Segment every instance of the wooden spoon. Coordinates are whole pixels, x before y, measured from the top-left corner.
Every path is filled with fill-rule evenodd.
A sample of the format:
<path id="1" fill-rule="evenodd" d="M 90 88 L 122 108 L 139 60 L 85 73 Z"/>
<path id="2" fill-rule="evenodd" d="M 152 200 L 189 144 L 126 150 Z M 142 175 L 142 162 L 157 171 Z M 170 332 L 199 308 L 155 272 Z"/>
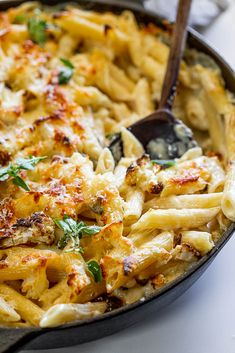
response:
<path id="1" fill-rule="evenodd" d="M 180 157 L 189 149 L 197 145 L 193 138 L 192 131 L 184 124 L 173 116 L 171 111 L 175 96 L 179 72 L 180 64 L 185 46 L 187 34 L 187 26 L 192 0 L 179 0 L 176 23 L 174 28 L 166 72 L 164 80 L 159 108 L 149 116 L 135 123 L 128 128 L 138 139 L 144 147 L 146 152 L 150 154 L 151 159 L 172 159 Z M 121 135 L 118 133 L 109 146 L 117 163 L 123 154 Z"/>

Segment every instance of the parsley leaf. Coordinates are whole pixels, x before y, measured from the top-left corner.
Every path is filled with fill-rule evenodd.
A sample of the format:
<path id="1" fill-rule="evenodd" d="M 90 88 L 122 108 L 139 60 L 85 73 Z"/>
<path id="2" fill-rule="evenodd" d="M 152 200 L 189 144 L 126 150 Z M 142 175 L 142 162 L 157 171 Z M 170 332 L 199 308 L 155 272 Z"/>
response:
<path id="1" fill-rule="evenodd" d="M 16 175 L 16 176 L 13 177 L 13 184 L 14 184 L 21 187 L 22 188 L 27 191 L 30 191 L 30 188 L 29 187 L 24 180 L 20 177 Z"/>
<path id="2" fill-rule="evenodd" d="M 30 37 L 34 43 L 41 45 L 44 45 L 47 39 L 47 34 L 46 32 L 47 26 L 46 22 L 35 17 L 33 17 L 29 19 L 27 24 Z"/>
<path id="3" fill-rule="evenodd" d="M 17 159 L 17 164 L 19 165 L 20 169 L 27 170 L 33 170 L 36 165 L 41 161 L 46 159 L 47 158 L 46 156 L 42 157 L 38 157 L 30 156 L 30 159 L 26 159 L 22 158 Z"/>
<path id="4" fill-rule="evenodd" d="M 60 61 L 67 67 L 71 69 L 74 69 L 74 65 L 68 60 L 63 58 L 60 58 Z"/>
<path id="5" fill-rule="evenodd" d="M 54 220 L 55 224 L 65 233 L 58 242 L 57 245 L 60 249 L 64 249 L 69 243 L 69 248 L 65 250 L 67 253 L 71 253 L 71 252 L 83 254 L 84 252 L 83 248 L 80 245 L 80 239 L 86 236 L 90 236 L 98 233 L 101 229 L 101 227 L 95 225 L 91 226 L 87 226 L 83 221 L 77 222 L 73 219 L 65 215 L 62 221 L 58 219 Z M 92 275 L 96 283 L 102 281 L 102 272 L 99 264 L 94 260 L 92 260 L 87 263 L 87 267 L 89 271 Z"/>
<path id="6" fill-rule="evenodd" d="M 64 249 L 71 241 L 70 248 L 65 251 L 68 252 L 76 252 L 83 253 L 83 249 L 80 246 L 80 239 L 82 239 L 82 237 L 89 236 L 96 234 L 101 230 L 101 227 L 95 225 L 91 226 L 87 226 L 84 222 L 80 221 L 81 222 L 77 222 L 73 219 L 67 216 L 64 216 L 63 220 L 57 220 L 59 219 L 54 220 L 55 224 L 62 230 L 64 234 L 58 242 L 58 244 L 57 244 L 60 249 Z"/>
<path id="7" fill-rule="evenodd" d="M 85 226 L 81 227 L 80 231 L 82 235 L 82 237 L 86 236 L 86 235 L 90 236 L 96 234 L 100 231 L 101 227 L 94 225 L 92 226 Z"/>
<path id="8" fill-rule="evenodd" d="M 58 76 L 59 82 L 60 85 L 65 84 L 69 82 L 73 74 L 73 71 L 71 69 L 64 67 L 66 68 L 61 68 L 61 69 Z"/>
<path id="9" fill-rule="evenodd" d="M 22 170 L 33 170 L 36 165 L 36 164 L 48 157 L 38 157 L 30 156 L 30 159 L 19 158 L 16 162 L 16 164 L 11 163 L 6 167 L 0 169 L 0 181 L 5 181 L 12 177 L 12 183 L 20 187 L 27 191 L 30 191 L 30 189 L 26 182 L 17 174 Z"/>
<path id="10" fill-rule="evenodd" d="M 64 67 L 60 69 L 58 77 L 59 83 L 60 84 L 65 84 L 69 82 L 72 77 L 74 71 L 74 67 L 72 63 L 68 60 L 66 59 L 60 58 L 60 60 L 64 65 Z"/>
<path id="11" fill-rule="evenodd" d="M 14 20 L 15 23 L 20 24 L 27 22 L 26 21 L 26 17 L 22 14 L 20 14 L 16 16 Z"/>
<path id="12" fill-rule="evenodd" d="M 101 268 L 97 261 L 93 260 L 92 260 L 87 263 L 87 267 L 89 271 L 92 275 L 96 283 L 100 283 L 102 280 L 102 273 Z"/>
<path id="13" fill-rule="evenodd" d="M 169 168 L 175 165 L 177 163 L 173 160 L 152 160 L 151 162 L 155 164 L 157 164 L 163 167 L 164 168 Z"/>
<path id="14" fill-rule="evenodd" d="M 71 232 L 71 228 L 69 226 L 66 222 L 62 220 L 57 219 L 53 221 L 55 222 L 55 224 L 65 233 L 67 233 Z"/>

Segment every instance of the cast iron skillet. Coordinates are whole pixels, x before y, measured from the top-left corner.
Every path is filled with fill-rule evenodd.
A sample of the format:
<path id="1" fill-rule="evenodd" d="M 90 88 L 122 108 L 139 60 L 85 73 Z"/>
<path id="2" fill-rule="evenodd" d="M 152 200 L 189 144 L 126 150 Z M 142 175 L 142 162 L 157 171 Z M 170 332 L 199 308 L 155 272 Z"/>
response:
<path id="1" fill-rule="evenodd" d="M 27 349 L 42 349 L 59 348 L 78 344 L 97 339 L 111 334 L 127 327 L 158 311 L 161 308 L 172 302 L 189 288 L 203 273 L 211 263 L 232 235 L 235 228 L 235 224 L 232 224 L 209 254 L 205 256 L 188 271 L 156 293 L 149 297 L 143 302 L 139 302 L 120 308 L 96 318 L 85 320 L 75 323 L 52 329 L 28 328 L 30 329 L 0 329 L 0 353 L 12 352 L 16 352 L 22 348 Z M 129 9 L 134 12 L 139 22 L 146 23 L 151 22 L 161 25 L 162 18 L 142 8 L 140 0 L 134 2 L 130 0 L 121 1 L 109 0 L 77 0 L 76 2 L 86 9 L 93 9 L 100 12 L 108 10 L 118 14 L 125 9 Z M 235 73 L 228 65 L 193 29 L 189 31 L 188 45 L 193 48 L 197 49 L 211 56 L 221 69 L 227 88 L 231 91 L 235 93 Z M 6 1 L 4 0 L 0 2 L 0 11 L 5 10 L 10 7 L 18 5 L 25 1 L 16 0 Z M 42 0 L 42 3 L 53 5 L 65 2 L 58 0 Z"/>

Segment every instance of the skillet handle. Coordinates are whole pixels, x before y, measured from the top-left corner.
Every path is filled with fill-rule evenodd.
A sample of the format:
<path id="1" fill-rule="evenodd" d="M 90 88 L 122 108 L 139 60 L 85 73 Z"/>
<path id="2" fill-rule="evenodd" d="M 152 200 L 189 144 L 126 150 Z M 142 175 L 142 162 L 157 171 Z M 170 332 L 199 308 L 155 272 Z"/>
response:
<path id="1" fill-rule="evenodd" d="M 37 331 L 29 329 L 18 329 L 20 328 L 12 329 L 6 329 L 0 328 L 0 353 L 13 353 L 17 352 L 21 349 L 30 341 L 40 334 L 40 331 Z"/>

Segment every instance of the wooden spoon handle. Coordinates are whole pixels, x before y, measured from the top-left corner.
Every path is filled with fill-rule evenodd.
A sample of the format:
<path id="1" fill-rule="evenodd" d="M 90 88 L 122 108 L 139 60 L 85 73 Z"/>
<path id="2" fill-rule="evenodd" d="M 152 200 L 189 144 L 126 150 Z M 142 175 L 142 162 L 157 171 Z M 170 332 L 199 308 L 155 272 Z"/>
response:
<path id="1" fill-rule="evenodd" d="M 179 0 L 176 23 L 175 24 L 172 38 L 172 42 L 169 55 L 167 67 L 163 85 L 159 109 L 164 109 L 171 110 L 174 100 L 178 78 L 180 64 L 184 49 L 187 35 L 187 27 L 188 21 L 192 0 Z"/>

